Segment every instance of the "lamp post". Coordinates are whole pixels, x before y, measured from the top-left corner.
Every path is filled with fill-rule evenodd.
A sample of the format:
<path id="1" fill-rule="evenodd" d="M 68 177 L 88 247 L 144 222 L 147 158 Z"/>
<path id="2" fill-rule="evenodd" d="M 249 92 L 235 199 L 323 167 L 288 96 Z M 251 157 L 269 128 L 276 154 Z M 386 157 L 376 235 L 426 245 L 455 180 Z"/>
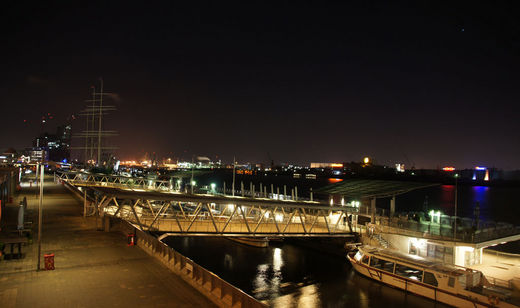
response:
<path id="1" fill-rule="evenodd" d="M 192 161 L 191 168 L 192 166 L 191 175 L 191 194 L 193 194 L 194 177 L 194 159 L 192 155 Z"/>
<path id="2" fill-rule="evenodd" d="M 44 167 L 43 162 L 40 166 L 40 193 L 39 197 L 38 216 L 38 247 L 37 270 L 40 270 L 41 247 L 42 225 L 42 209 L 43 197 L 44 171 Z"/>
<path id="3" fill-rule="evenodd" d="M 232 186 L 232 196 L 235 196 L 235 167 L 236 159 L 237 158 L 233 157 L 233 172 L 232 179 L 233 177 Z"/>
<path id="4" fill-rule="evenodd" d="M 456 239 L 457 227 L 457 216 L 458 198 L 458 179 L 459 175 L 457 174 L 455 174 L 455 203 L 455 214 L 454 231 L 454 239 Z"/>

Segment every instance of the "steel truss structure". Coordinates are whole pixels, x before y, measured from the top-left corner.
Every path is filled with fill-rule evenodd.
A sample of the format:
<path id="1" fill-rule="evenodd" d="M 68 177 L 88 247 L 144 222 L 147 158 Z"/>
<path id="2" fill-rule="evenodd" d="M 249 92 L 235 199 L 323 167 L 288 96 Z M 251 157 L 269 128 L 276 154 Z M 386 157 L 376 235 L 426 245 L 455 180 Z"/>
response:
<path id="1" fill-rule="evenodd" d="M 176 200 L 155 200 L 153 196 L 147 197 L 145 193 L 136 199 L 131 196 L 125 197 L 121 194 L 115 195 L 104 194 L 97 207 L 101 215 L 110 215 L 122 218 L 138 226 L 140 230 L 185 234 L 201 235 L 252 236 L 282 236 L 341 235 L 353 233 L 349 217 L 352 213 L 353 208 L 313 206 L 282 204 L 264 204 L 250 205 L 250 199 L 245 205 L 243 200 L 238 199 L 226 204 L 209 202 L 203 198 L 197 202 L 188 202 Z"/>
<path id="2" fill-rule="evenodd" d="M 102 187 L 107 187 L 127 189 L 153 191 L 176 191 L 171 181 L 157 180 L 152 180 L 141 178 L 137 178 L 121 176 L 99 174 L 95 174 L 72 172 L 64 172 L 62 173 L 56 173 L 57 178 L 62 181 L 65 181 L 72 185 L 79 186 Z"/>
<path id="3" fill-rule="evenodd" d="M 111 176 L 64 173 L 59 175 L 59 179 L 75 186 L 95 191 L 100 201 L 95 203 L 95 210 L 100 216 L 109 215 L 125 219 L 144 231 L 157 231 L 180 235 L 223 236 L 283 237 L 290 236 L 350 236 L 355 228 L 351 222 L 357 222 L 358 207 L 332 206 L 323 203 L 306 201 L 300 202 L 268 199 L 264 198 L 250 198 L 201 194 L 185 194 L 173 191 L 169 181 L 152 181 L 141 179 Z"/>

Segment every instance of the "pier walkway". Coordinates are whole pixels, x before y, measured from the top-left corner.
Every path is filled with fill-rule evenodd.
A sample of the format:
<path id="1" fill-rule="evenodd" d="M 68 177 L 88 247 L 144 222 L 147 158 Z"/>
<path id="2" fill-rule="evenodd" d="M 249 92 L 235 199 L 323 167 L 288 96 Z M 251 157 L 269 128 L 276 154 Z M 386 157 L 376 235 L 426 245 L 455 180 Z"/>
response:
<path id="1" fill-rule="evenodd" d="M 126 246 L 126 238 L 121 233 L 97 231 L 96 221 L 94 217 L 82 218 L 82 204 L 76 199 L 61 185 L 53 184 L 50 177 L 44 187 L 44 206 L 41 268 L 44 268 L 43 254 L 55 253 L 55 270 L 48 271 L 44 270 L 36 271 L 37 255 L 37 210 L 38 206 L 37 191 L 35 187 L 30 188 L 23 185 L 22 192 L 13 203 L 5 207 L 1 236 L 7 236 L 9 229 L 16 229 L 16 220 L 19 201 L 26 195 L 28 203 L 26 219 L 33 222 L 32 233 L 33 243 L 22 247 L 23 257 L 18 259 L 0 261 L 0 307 L 135 307 L 216 307 L 212 302 L 180 278 L 171 272 L 163 265 L 136 246 Z"/>

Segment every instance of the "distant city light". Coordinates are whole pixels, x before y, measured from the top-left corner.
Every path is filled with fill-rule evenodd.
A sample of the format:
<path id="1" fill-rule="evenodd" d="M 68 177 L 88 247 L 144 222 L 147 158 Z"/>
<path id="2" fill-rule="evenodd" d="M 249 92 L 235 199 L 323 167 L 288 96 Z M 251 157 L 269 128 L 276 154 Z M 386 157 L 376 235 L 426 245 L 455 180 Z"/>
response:
<path id="1" fill-rule="evenodd" d="M 450 171 L 455 171 L 455 168 L 450 166 L 446 167 L 443 167 L 442 170 L 445 171 L 452 172 Z"/>
<path id="2" fill-rule="evenodd" d="M 370 162 L 370 158 L 368 157 L 364 157 L 363 161 L 365 164 L 369 164 Z"/>
<path id="3" fill-rule="evenodd" d="M 480 166 L 476 166 L 475 169 L 476 170 L 483 171 L 488 169 L 485 167 Z"/>
<path id="4" fill-rule="evenodd" d="M 333 168 L 342 168 L 343 166 L 343 164 L 341 163 L 332 163 L 331 166 Z"/>

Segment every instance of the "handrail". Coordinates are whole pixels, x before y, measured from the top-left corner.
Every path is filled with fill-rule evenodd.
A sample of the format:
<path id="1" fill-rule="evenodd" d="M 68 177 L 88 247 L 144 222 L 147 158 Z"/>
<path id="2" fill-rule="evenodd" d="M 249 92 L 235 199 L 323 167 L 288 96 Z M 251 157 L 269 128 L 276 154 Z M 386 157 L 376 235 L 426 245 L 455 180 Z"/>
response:
<path id="1" fill-rule="evenodd" d="M 135 229 L 137 244 L 139 246 L 148 253 L 156 258 L 191 285 L 200 291 L 211 300 L 223 306 L 236 307 L 264 308 L 268 306 L 229 283 L 214 273 L 199 265 L 189 258 L 183 255 L 156 238 L 142 231 Z M 134 228 L 127 221 L 127 227 Z M 112 218 L 123 222 L 124 220 Z"/>

